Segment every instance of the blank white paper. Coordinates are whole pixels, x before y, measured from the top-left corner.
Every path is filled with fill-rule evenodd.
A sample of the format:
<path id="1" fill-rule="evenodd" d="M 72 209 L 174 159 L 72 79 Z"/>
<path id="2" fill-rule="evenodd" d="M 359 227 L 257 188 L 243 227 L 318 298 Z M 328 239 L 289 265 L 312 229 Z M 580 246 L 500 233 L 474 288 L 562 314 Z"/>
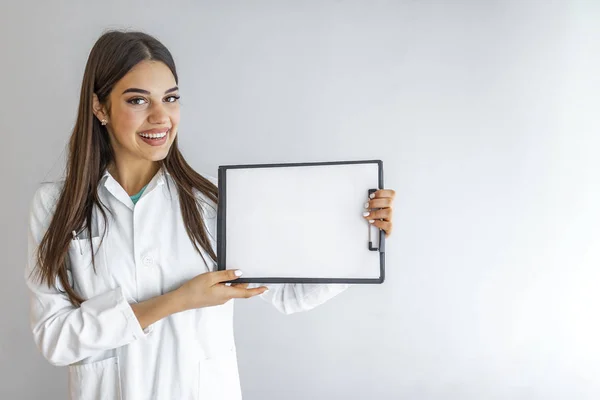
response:
<path id="1" fill-rule="evenodd" d="M 379 167 L 377 163 L 359 164 L 315 165 L 225 169 L 226 269 L 242 269 L 245 278 L 318 278 L 341 279 L 379 279 L 381 274 L 379 252 L 368 250 L 369 230 L 373 229 L 363 217 L 364 206 L 368 199 L 368 189 L 378 189 L 379 177 Z M 379 230 L 375 228 L 374 243 L 377 247 Z"/>

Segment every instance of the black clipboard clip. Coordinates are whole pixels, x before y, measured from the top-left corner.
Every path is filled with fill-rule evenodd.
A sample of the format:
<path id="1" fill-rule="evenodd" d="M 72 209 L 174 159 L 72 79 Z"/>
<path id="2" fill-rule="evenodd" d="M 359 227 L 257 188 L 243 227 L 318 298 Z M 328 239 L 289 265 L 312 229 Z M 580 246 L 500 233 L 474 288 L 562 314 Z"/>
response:
<path id="1" fill-rule="evenodd" d="M 378 247 L 374 247 L 373 244 L 373 239 L 371 233 L 372 224 L 368 224 L 368 247 L 370 251 L 379 251 L 380 253 L 384 253 L 385 251 L 385 234 L 384 230 L 380 229 L 378 229 L 379 237 Z M 378 190 L 379 189 L 369 189 L 368 192 L 368 197 L 370 200 L 370 195 Z"/>

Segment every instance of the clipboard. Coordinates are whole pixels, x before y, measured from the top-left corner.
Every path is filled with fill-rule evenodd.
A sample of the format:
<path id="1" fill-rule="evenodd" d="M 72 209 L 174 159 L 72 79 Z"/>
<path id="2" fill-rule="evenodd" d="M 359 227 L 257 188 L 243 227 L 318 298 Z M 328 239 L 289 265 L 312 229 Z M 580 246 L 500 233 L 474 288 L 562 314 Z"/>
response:
<path id="1" fill-rule="evenodd" d="M 385 278 L 385 232 L 371 225 L 362 215 L 370 194 L 384 188 L 382 160 L 348 161 L 272 164 L 225 165 L 218 168 L 217 270 L 240 269 L 245 274 L 235 283 L 317 283 L 382 284 Z"/>

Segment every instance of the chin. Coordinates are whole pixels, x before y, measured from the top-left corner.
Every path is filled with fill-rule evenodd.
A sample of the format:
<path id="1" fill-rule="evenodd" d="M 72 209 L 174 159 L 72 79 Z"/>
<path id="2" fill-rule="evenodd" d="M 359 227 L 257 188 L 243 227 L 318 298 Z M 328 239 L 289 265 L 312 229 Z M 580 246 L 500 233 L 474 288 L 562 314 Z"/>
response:
<path id="1" fill-rule="evenodd" d="M 152 155 L 149 157 L 151 161 L 160 161 L 164 160 L 167 156 L 168 155 L 168 151 L 164 151 L 166 152 L 157 152 L 157 153 Z"/>

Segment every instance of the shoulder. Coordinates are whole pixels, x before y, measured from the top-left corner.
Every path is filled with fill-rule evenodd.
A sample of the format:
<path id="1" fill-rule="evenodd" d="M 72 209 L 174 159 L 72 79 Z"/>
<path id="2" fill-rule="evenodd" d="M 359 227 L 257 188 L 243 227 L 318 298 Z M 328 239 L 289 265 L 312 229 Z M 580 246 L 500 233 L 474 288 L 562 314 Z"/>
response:
<path id="1" fill-rule="evenodd" d="M 200 175 L 211 182 L 212 183 L 217 187 L 218 187 L 218 179 L 213 176 L 201 173 Z"/>
<path id="2" fill-rule="evenodd" d="M 49 224 L 56 209 L 56 206 L 64 185 L 64 181 L 57 182 L 48 182 L 40 184 L 34 194 L 30 204 L 29 217 L 29 224 L 33 234 L 41 237 L 42 232 L 46 229 Z"/>
<path id="3" fill-rule="evenodd" d="M 202 173 L 197 173 L 201 176 L 215 186 L 215 188 L 218 188 L 218 179 L 211 175 L 206 174 Z M 195 192 L 197 199 L 198 197 L 199 196 L 203 196 L 201 192 L 198 189 L 194 188 L 194 194 Z"/>
<path id="4" fill-rule="evenodd" d="M 214 202 L 199 189 L 197 187 L 193 187 L 192 192 L 196 200 L 201 204 L 207 203 L 214 204 Z M 209 191 L 213 191 L 218 189 L 218 179 L 212 175 L 199 172 L 195 171 L 196 173 L 209 182 Z M 173 184 L 171 190 L 176 190 L 177 185 L 174 177 L 169 174 L 168 178 L 168 182 Z M 214 188 L 210 188 L 210 184 L 214 186 Z M 207 185 L 202 184 L 203 187 Z"/>
<path id="5" fill-rule="evenodd" d="M 60 195 L 64 186 L 64 179 L 63 181 L 51 182 L 45 182 L 39 185 L 33 196 L 31 203 L 31 211 L 39 211 L 52 212 L 56 206 Z"/>
<path id="6" fill-rule="evenodd" d="M 204 214 L 210 218 L 216 217 L 216 210 L 217 204 L 209 198 L 203 193 L 194 187 L 193 191 L 196 198 Z M 211 183 L 218 189 L 218 179 L 210 175 L 202 173 L 199 173 L 200 175 Z"/>

